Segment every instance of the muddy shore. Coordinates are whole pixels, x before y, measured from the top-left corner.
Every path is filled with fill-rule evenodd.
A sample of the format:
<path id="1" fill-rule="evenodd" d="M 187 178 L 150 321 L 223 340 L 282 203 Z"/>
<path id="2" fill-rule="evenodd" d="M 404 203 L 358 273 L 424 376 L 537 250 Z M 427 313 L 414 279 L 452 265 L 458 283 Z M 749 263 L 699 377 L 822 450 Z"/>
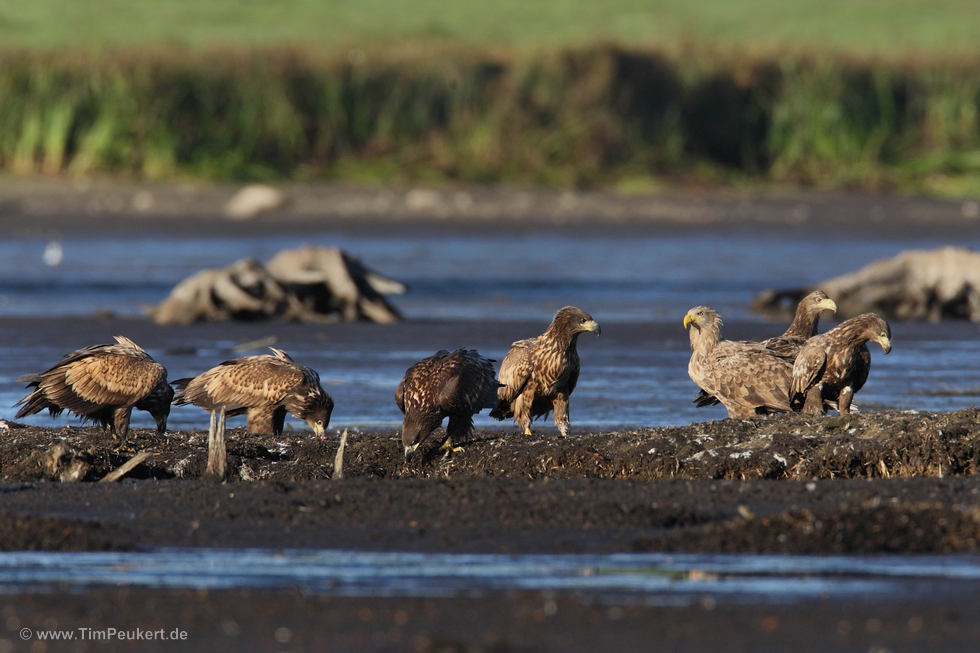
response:
<path id="1" fill-rule="evenodd" d="M 201 479 L 207 458 L 206 432 L 158 434 L 139 428 L 129 438 L 132 449 L 155 453 L 118 484 L 42 482 L 70 475 L 94 482 L 127 460 L 133 451 L 120 451 L 97 428 L 10 428 L 0 448 L 4 497 L 0 542 L 2 549 L 135 550 L 164 546 L 287 547 L 510 552 L 701 551 L 811 553 L 974 552 L 980 547 L 980 478 L 975 475 L 980 458 L 980 410 L 947 413 L 871 413 L 833 418 L 786 416 L 747 422 L 726 420 L 681 427 L 529 438 L 510 431 L 477 431 L 463 449 L 446 459 L 438 449 L 441 431 L 424 443 L 415 461 L 404 463 L 397 432 L 352 433 L 346 448 L 343 480 L 330 480 L 337 443 L 297 431 L 278 437 L 249 436 L 241 427 L 229 433 L 229 479 L 223 484 Z"/>
<path id="2" fill-rule="evenodd" d="M 0 451 L 3 469 L 0 547 L 6 550 L 150 550 L 162 547 L 317 548 L 435 552 L 551 553 L 645 551 L 791 553 L 976 553 L 980 539 L 980 479 L 974 474 L 979 454 L 978 410 L 946 414 L 879 413 L 821 420 L 794 416 L 627 432 L 529 438 L 507 431 L 478 431 L 463 451 L 443 460 L 432 437 L 411 466 L 402 461 L 396 432 L 356 433 L 349 442 L 343 480 L 330 480 L 337 443 L 296 432 L 277 439 L 252 437 L 237 428 L 230 438 L 232 476 L 224 483 L 201 480 L 207 435 L 136 430 L 130 444 L 157 454 L 119 483 L 42 481 L 41 454 L 56 440 L 90 463 L 87 480 L 95 480 L 129 457 L 96 428 L 11 428 Z M 972 650 L 980 635 L 980 589 L 968 584 L 944 596 L 764 603 L 719 602 L 706 595 L 692 605 L 664 606 L 602 601 L 569 593 L 514 592 L 452 598 L 344 598 L 287 590 L 186 591 L 129 587 L 8 595 L 0 599 L 0 643 L 6 650 L 215 651 L 229 650 L 498 651 L 650 650 L 681 651 L 883 651 Z M 184 642 L 76 642 L 64 648 L 18 639 L 20 628 L 185 630 Z"/>
<path id="3" fill-rule="evenodd" d="M 310 596 L 298 590 L 278 591 L 261 590 L 206 592 L 105 588 L 74 594 L 5 596 L 0 601 L 0 641 L 10 643 L 6 650 L 43 651 L 296 651 L 361 651 L 435 653 L 470 653 L 635 651 L 702 652 L 895 651 L 972 652 L 980 636 L 980 597 L 960 595 L 937 601 L 820 601 L 789 605 L 716 605 L 707 600 L 685 607 L 587 604 L 576 597 L 530 593 L 446 599 L 422 598 L 373 598 Z M 178 627 L 188 634 L 185 641 L 95 641 L 45 644 L 33 638 L 21 641 L 21 628 L 71 630 L 80 638 L 80 629 L 163 630 L 167 635 Z"/>
<path id="4" fill-rule="evenodd" d="M 278 438 L 251 438 L 238 428 L 230 436 L 231 477 L 223 484 L 199 479 L 206 459 L 206 433 L 135 431 L 124 452 L 95 428 L 11 427 L 0 439 L 0 550 L 142 551 L 164 547 L 340 548 L 400 551 L 546 553 L 637 551 L 781 553 L 975 553 L 980 545 L 980 410 L 949 413 L 868 412 L 845 418 L 778 417 L 747 422 L 718 421 L 673 428 L 593 432 L 580 428 L 563 440 L 546 428 L 535 438 L 520 437 L 511 426 L 478 431 L 462 451 L 445 461 L 437 451 L 439 433 L 425 443 L 413 465 L 404 464 L 395 429 L 351 433 L 342 480 L 331 481 L 337 434 L 323 441 L 296 430 Z M 299 590 L 191 591 L 102 586 L 77 594 L 70 590 L 0 596 L 0 651 L 189 650 L 535 651 L 656 650 L 679 651 L 971 651 L 980 639 L 980 589 L 945 598 L 902 597 L 884 601 L 811 601 L 795 604 L 716 604 L 711 600 L 684 607 L 595 604 L 572 594 L 511 593 L 447 599 L 352 598 L 310 595 Z M 290 189 L 289 204 L 247 222 L 230 223 L 219 214 L 231 187 L 0 180 L 0 233 L 7 237 L 54 237 L 68 233 L 165 234 L 177 228 L 204 235 L 246 230 L 253 233 L 434 229 L 475 230 L 523 229 L 642 230 L 789 229 L 803 234 L 823 229 L 955 236 L 975 233 L 976 219 L 965 203 L 913 198 L 806 194 L 788 196 L 686 195 L 628 198 L 608 194 L 466 189 L 432 194 L 329 187 Z M 239 342 L 267 335 L 251 325 L 196 325 L 175 333 L 139 320 L 2 320 L 0 329 L 10 346 L 42 341 L 65 351 L 124 332 L 168 351 L 216 337 Z M 186 642 L 75 642 L 60 646 L 18 636 L 20 628 L 184 628 Z M 452 327 L 436 322 L 405 324 L 397 336 L 436 350 Z M 83 483 L 56 482 L 46 454 L 59 442 L 65 447 L 62 464 L 84 467 Z M 373 325 L 336 325 L 329 334 L 358 346 L 388 337 Z M 155 453 L 119 483 L 94 483 L 139 450 Z M 282 346 L 311 334 L 305 326 L 274 325 Z M 643 342 L 654 337 L 635 324 L 629 336 Z M 735 327 L 728 337 L 752 337 Z"/>
<path id="5" fill-rule="evenodd" d="M 980 211 L 976 201 L 865 193 L 832 193 L 782 188 L 753 191 L 693 188 L 634 195 L 600 191 L 568 191 L 500 186 L 380 187 L 317 183 L 284 185 L 282 206 L 245 220 L 229 220 L 222 211 L 241 185 L 168 182 L 154 183 L 107 179 L 29 179 L 0 177 L 0 236 L 19 238 L 56 238 L 68 235 L 97 235 L 101 233 L 151 235 L 185 234 L 218 236 L 233 233 L 265 234 L 338 232 L 399 234 L 426 231 L 469 233 L 518 233 L 553 229 L 592 233 L 641 232 L 720 232 L 740 230 L 810 234 L 820 233 L 913 236 L 922 234 L 972 237 L 976 232 Z"/>

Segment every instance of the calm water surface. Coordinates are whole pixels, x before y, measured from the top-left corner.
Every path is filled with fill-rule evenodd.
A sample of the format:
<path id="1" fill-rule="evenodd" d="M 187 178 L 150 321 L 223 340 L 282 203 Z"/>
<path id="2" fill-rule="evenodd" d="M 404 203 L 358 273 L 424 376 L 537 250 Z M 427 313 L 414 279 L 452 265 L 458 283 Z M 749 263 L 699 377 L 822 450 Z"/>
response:
<path id="1" fill-rule="evenodd" d="M 99 552 L 0 552 L 0 591 L 12 592 L 81 589 L 100 585 L 203 589 L 270 588 L 300 588 L 307 592 L 347 596 L 474 596 L 490 591 L 540 591 L 573 592 L 581 598 L 613 603 L 641 601 L 653 605 L 686 605 L 710 596 L 721 602 L 789 602 L 819 599 L 849 599 L 889 601 L 975 595 L 980 572 L 976 556 L 824 556 L 716 554 L 564 554 L 560 555 L 436 554 L 326 550 L 228 550 L 200 549 L 131 553 Z"/>

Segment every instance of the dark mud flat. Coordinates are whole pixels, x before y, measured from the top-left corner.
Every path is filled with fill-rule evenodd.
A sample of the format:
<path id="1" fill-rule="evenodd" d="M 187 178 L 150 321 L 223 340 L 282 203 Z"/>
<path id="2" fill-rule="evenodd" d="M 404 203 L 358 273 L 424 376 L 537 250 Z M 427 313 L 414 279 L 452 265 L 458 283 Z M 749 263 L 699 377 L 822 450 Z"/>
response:
<path id="1" fill-rule="evenodd" d="M 3 549 L 126 550 L 173 546 L 342 548 L 472 552 L 704 551 L 813 553 L 972 552 L 980 548 L 980 410 L 949 413 L 871 413 L 825 418 L 786 416 L 747 422 L 728 420 L 682 427 L 529 439 L 509 431 L 478 431 L 464 449 L 447 459 L 438 451 L 439 437 L 429 438 L 412 464 L 405 464 L 396 432 L 352 433 L 345 456 L 344 479 L 330 480 L 338 442 L 292 431 L 278 438 L 249 436 L 241 428 L 232 432 L 229 445 L 230 475 L 224 484 L 201 479 L 206 461 L 206 434 L 134 432 L 130 445 L 155 455 L 135 468 L 122 483 L 62 483 L 39 480 L 69 476 L 97 480 L 127 460 L 133 452 L 121 452 L 97 429 L 12 428 L 0 448 L 3 476 L 0 545 Z"/>
<path id="2" fill-rule="evenodd" d="M 345 548 L 429 552 L 591 552 L 659 550 L 721 552 L 859 553 L 976 552 L 980 538 L 980 478 L 974 475 L 980 454 L 978 410 L 946 414 L 876 413 L 819 419 L 788 416 L 749 422 L 715 422 L 684 427 L 531 439 L 508 432 L 483 432 L 447 461 L 437 452 L 438 438 L 427 440 L 416 463 L 405 465 L 395 432 L 351 435 L 342 481 L 329 479 L 337 442 L 294 433 L 277 439 L 249 437 L 237 428 L 230 441 L 232 476 L 224 483 L 202 480 L 206 434 L 135 432 L 132 445 L 156 454 L 121 483 L 43 481 L 44 452 L 57 440 L 66 446 L 62 464 L 88 464 L 87 480 L 96 480 L 128 458 L 96 429 L 11 428 L 0 451 L 3 472 L 0 546 L 7 550 L 145 550 L 163 547 Z M 0 644 L 5 650 L 216 651 L 246 650 L 455 651 L 885 651 L 973 651 L 980 638 L 980 589 L 945 598 L 908 596 L 885 600 L 818 600 L 787 604 L 718 602 L 706 595 L 690 605 L 672 607 L 604 601 L 571 593 L 514 592 L 450 598 L 333 597 L 288 590 L 199 591 L 101 587 L 83 593 L 9 594 L 0 599 Z M 23 629 L 97 629 L 187 631 L 185 641 L 80 641 L 57 645 L 19 639 Z"/>
<path id="3" fill-rule="evenodd" d="M 693 606 L 664 607 L 586 603 L 573 596 L 530 593 L 448 599 L 305 596 L 301 591 L 234 591 L 218 592 L 164 591 L 109 588 L 91 590 L 82 595 L 32 595 L 0 598 L 0 640 L 11 644 L 4 650 L 61 651 L 360 651 L 442 653 L 499 653 L 545 651 L 581 652 L 607 651 L 748 652 L 849 651 L 882 653 L 886 651 L 975 651 L 980 637 L 980 602 L 961 599 L 933 602 L 812 602 L 805 605 L 715 605 L 707 599 Z M 177 627 L 188 634 L 184 641 L 80 641 L 43 644 L 34 637 L 24 643 L 20 629 L 66 629 L 81 637 L 79 628 L 164 631 L 168 635 Z"/>

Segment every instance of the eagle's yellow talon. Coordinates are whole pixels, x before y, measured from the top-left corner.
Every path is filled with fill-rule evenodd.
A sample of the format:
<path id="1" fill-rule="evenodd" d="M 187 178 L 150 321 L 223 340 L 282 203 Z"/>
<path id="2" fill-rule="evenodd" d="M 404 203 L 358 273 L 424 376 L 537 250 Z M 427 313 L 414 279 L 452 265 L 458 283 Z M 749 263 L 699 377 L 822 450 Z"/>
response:
<path id="1" fill-rule="evenodd" d="M 524 430 L 524 435 L 529 436 L 533 435 L 532 434 L 532 432 L 530 428 L 529 427 L 525 427 Z"/>
<path id="2" fill-rule="evenodd" d="M 462 446 L 452 446 L 450 439 L 447 438 L 441 445 L 439 450 L 444 451 L 443 459 L 447 459 L 454 453 L 460 452 L 464 450 Z"/>

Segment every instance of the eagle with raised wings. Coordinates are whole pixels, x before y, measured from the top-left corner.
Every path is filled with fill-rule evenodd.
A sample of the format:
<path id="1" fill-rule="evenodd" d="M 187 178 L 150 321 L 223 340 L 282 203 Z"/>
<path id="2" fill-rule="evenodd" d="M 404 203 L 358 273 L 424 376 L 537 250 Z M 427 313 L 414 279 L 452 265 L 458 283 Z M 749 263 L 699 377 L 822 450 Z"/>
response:
<path id="1" fill-rule="evenodd" d="M 436 429 L 440 427 L 444 418 L 448 417 L 447 438 L 442 448 L 452 451 L 452 442 L 459 443 L 473 432 L 473 416 L 485 408 L 492 408 L 496 405 L 498 384 L 492 360 L 483 357 L 475 350 L 459 349 L 451 353 L 445 349 L 416 363 L 407 370 L 395 393 L 395 402 L 404 415 L 402 432 L 405 460 L 409 461 L 420 444 Z"/>
<path id="2" fill-rule="evenodd" d="M 866 313 L 847 320 L 823 334 L 809 339 L 797 356 L 793 369 L 790 399 L 792 409 L 811 414 L 826 414 L 826 402 L 835 402 L 840 414 L 849 414 L 853 397 L 864 385 L 870 373 L 871 357 L 867 342 L 877 341 L 886 355 L 892 350 L 890 326 L 883 318 L 873 313 Z"/>
<path id="3" fill-rule="evenodd" d="M 577 350 L 577 341 L 580 334 L 588 332 L 601 335 L 600 325 L 588 314 L 577 308 L 568 306 L 558 310 L 546 332 L 534 338 L 514 342 L 500 366 L 498 396 L 498 403 L 489 416 L 499 420 L 511 417 L 518 423 L 526 435 L 531 435 L 531 421 L 537 417 L 554 412 L 554 424 L 565 437 L 570 427 L 569 414 L 569 398 L 576 386 L 580 371 L 580 362 Z"/>
<path id="4" fill-rule="evenodd" d="M 773 337 L 759 343 L 779 356 L 783 356 L 793 361 L 807 340 L 818 333 L 819 318 L 821 313 L 826 310 L 836 313 L 837 305 L 822 291 L 818 290 L 812 292 L 800 300 L 797 306 L 793 321 L 782 335 Z M 699 407 L 711 406 L 720 403 L 718 399 L 701 390 L 693 402 Z"/>
<path id="5" fill-rule="evenodd" d="M 287 411 L 310 425 L 316 435 L 323 435 L 330 419 L 334 404 L 332 398 L 322 389 L 318 372 L 295 362 L 284 350 L 270 347 L 272 354 L 252 355 L 229 360 L 195 377 L 176 380 L 172 383 L 177 389 L 174 405 L 194 404 L 214 414 L 224 410 L 225 417 L 247 414 L 247 429 L 250 434 L 281 435 Z"/>
<path id="6" fill-rule="evenodd" d="M 14 405 L 23 406 L 16 415 L 17 419 L 47 410 L 55 418 L 66 410 L 111 432 L 124 445 L 128 435 L 132 410 L 136 408 L 150 413 L 155 420 L 160 434 L 166 431 L 171 402 L 174 393 L 167 381 L 167 371 L 144 350 L 130 339 L 123 336 L 115 336 L 116 344 L 102 344 L 89 346 L 67 354 L 62 361 L 42 373 L 22 376 L 17 381 L 27 383 L 32 392 Z"/>
<path id="7" fill-rule="evenodd" d="M 688 329 L 692 353 L 688 368 L 690 378 L 707 394 L 718 399 L 728 411 L 729 418 L 747 418 L 761 414 L 790 412 L 788 395 L 793 369 L 793 362 L 785 356 L 781 356 L 757 342 L 723 340 L 721 336 L 722 320 L 717 312 L 705 306 L 691 308 L 685 316 L 683 326 Z"/>

